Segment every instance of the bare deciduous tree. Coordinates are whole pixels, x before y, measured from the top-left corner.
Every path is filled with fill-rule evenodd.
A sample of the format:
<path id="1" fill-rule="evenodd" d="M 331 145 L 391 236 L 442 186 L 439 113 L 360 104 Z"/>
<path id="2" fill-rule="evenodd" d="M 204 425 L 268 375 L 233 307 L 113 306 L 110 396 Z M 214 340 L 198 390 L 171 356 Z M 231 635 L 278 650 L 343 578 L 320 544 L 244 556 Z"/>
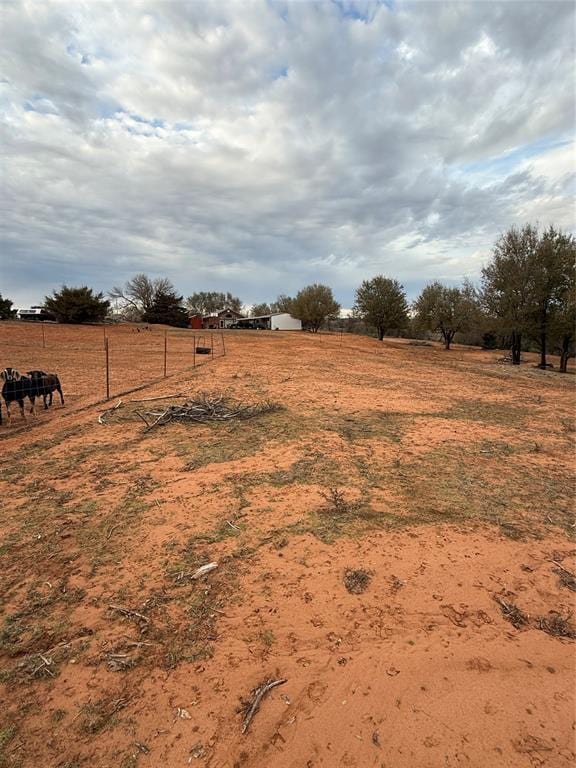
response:
<path id="1" fill-rule="evenodd" d="M 124 287 L 118 286 L 113 287 L 109 293 L 110 298 L 120 300 L 134 319 L 140 320 L 148 313 L 152 311 L 156 296 L 175 291 L 173 284 L 166 278 L 151 278 L 143 273 L 139 273 L 125 283 Z"/>

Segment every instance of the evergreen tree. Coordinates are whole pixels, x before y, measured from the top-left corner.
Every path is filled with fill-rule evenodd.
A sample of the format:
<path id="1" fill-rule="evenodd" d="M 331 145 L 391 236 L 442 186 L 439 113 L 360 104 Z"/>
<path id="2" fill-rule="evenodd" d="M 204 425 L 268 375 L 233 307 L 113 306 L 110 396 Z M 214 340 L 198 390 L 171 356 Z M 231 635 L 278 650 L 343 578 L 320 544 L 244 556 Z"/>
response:
<path id="1" fill-rule="evenodd" d="M 142 321 L 153 324 L 164 324 L 179 327 L 188 327 L 188 313 L 182 305 L 183 297 L 178 295 L 175 290 L 166 288 L 156 291 L 150 307 L 143 315 Z"/>
<path id="2" fill-rule="evenodd" d="M 9 299 L 4 299 L 0 293 L 0 320 L 7 320 L 12 319 L 16 317 L 17 311 L 13 309 L 13 302 Z"/>
<path id="3" fill-rule="evenodd" d="M 46 310 L 55 316 L 58 322 L 65 323 L 96 323 L 104 321 L 111 303 L 103 298 L 103 293 L 94 293 L 92 289 L 86 286 L 78 287 L 69 287 L 65 285 L 58 291 L 54 290 L 51 296 L 46 297 L 44 304 Z"/>

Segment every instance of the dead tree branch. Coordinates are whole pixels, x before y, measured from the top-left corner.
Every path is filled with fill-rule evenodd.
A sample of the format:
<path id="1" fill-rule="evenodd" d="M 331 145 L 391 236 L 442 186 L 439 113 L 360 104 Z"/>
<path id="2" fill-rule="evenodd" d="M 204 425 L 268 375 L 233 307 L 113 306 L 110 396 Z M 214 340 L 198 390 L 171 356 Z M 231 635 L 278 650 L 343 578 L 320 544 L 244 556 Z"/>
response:
<path id="1" fill-rule="evenodd" d="M 251 722 L 258 710 L 263 699 L 268 692 L 275 687 L 283 684 L 288 681 L 285 679 L 278 679 L 265 682 L 253 691 L 254 694 L 253 699 L 248 709 L 242 725 L 242 733 L 245 734 L 249 727 Z"/>

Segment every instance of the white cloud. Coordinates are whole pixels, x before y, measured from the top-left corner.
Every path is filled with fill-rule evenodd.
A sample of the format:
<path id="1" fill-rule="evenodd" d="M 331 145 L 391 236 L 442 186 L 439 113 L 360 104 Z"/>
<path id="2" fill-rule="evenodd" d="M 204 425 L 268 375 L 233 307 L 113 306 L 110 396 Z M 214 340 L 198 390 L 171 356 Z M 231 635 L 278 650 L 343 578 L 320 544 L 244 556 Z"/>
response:
<path id="1" fill-rule="evenodd" d="M 62 282 L 87 282 L 102 290 L 140 270 L 169 275 L 184 294 L 202 288 L 232 289 L 248 301 L 268 300 L 319 279 L 332 284 L 341 300 L 349 304 L 358 281 L 381 272 L 400 278 L 412 292 L 428 279 L 476 276 L 497 234 L 511 224 L 537 220 L 571 229 L 574 223 L 569 183 L 574 173 L 573 116 L 574 9 L 571 3 L 399 3 L 392 8 L 379 3 L 164 3 L 42 3 L 26 0 L 5 5 L 0 55 L 3 162 L 3 239 L 2 292 L 30 302 Z"/>

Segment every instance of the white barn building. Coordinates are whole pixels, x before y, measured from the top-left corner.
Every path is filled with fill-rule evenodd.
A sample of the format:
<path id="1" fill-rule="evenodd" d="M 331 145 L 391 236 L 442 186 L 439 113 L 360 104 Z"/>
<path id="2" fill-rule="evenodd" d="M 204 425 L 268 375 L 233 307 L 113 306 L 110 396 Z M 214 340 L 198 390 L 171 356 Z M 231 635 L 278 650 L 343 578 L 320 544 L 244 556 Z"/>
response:
<path id="1" fill-rule="evenodd" d="M 246 318 L 237 321 L 237 327 L 249 329 L 288 330 L 302 330 L 302 324 L 300 320 L 295 318 L 287 312 L 282 313 L 276 313 Z"/>
<path id="2" fill-rule="evenodd" d="M 270 326 L 271 330 L 302 330 L 302 324 L 301 320 L 295 318 L 288 313 L 274 313 L 270 315 Z"/>

